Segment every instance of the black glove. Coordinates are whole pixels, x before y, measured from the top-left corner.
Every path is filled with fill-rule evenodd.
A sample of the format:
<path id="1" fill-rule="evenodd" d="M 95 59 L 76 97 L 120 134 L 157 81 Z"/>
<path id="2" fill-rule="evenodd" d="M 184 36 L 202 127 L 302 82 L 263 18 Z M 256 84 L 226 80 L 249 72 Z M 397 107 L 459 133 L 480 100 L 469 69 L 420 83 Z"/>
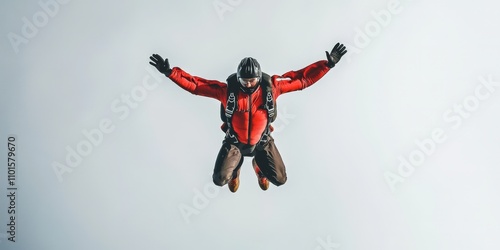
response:
<path id="1" fill-rule="evenodd" d="M 163 59 L 160 55 L 156 54 L 153 54 L 150 58 L 151 62 L 148 62 L 152 65 L 157 68 L 158 71 L 164 74 L 168 77 L 172 71 L 172 68 L 171 70 L 167 57 L 164 61 Z"/>
<path id="2" fill-rule="evenodd" d="M 328 64 L 327 62 L 328 67 L 333 68 L 335 65 L 347 51 L 345 46 L 343 44 L 337 43 L 332 50 L 331 53 L 328 53 L 328 51 L 325 51 L 328 62 Z"/>

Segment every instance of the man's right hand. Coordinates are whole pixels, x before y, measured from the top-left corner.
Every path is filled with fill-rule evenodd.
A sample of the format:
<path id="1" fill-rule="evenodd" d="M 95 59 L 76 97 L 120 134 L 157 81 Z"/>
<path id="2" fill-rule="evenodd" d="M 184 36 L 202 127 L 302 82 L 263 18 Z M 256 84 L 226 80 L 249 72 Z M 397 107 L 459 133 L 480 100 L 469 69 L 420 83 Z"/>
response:
<path id="1" fill-rule="evenodd" d="M 164 60 L 161 56 L 157 54 L 153 54 L 150 58 L 151 62 L 148 62 L 152 65 L 157 68 L 158 71 L 164 74 L 168 77 L 172 71 L 172 69 L 171 69 L 167 58 Z"/>

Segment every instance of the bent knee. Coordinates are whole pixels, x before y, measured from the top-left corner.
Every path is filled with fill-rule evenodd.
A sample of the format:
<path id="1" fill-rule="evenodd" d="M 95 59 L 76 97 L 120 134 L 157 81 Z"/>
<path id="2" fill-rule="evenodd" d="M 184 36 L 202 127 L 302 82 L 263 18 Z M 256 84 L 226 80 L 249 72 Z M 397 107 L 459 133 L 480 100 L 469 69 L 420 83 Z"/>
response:
<path id="1" fill-rule="evenodd" d="M 222 186 L 221 187 L 228 183 L 229 179 L 227 178 L 223 178 L 222 176 L 218 175 L 213 175 L 213 183 L 218 186 Z"/>
<path id="2" fill-rule="evenodd" d="M 287 179 L 287 176 L 285 175 L 283 176 L 279 176 L 275 178 L 271 179 L 268 180 L 276 186 L 280 186 L 286 183 Z"/>

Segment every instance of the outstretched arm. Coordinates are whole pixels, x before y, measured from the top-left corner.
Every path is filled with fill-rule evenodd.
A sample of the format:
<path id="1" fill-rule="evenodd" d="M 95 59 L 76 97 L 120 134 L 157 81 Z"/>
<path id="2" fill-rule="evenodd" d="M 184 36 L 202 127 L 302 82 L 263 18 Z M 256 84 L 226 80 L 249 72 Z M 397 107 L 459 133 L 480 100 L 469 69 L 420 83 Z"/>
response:
<path id="1" fill-rule="evenodd" d="M 150 64 L 156 67 L 158 71 L 164 74 L 175 83 L 182 88 L 187 91 L 193 94 L 198 95 L 214 98 L 219 100 L 223 102 L 226 95 L 227 88 L 227 84 L 214 80 L 209 80 L 199 77 L 191 75 L 178 67 L 170 68 L 169 64 L 168 59 L 163 60 L 163 58 L 157 54 L 153 54 L 150 58 L 151 60 Z"/>
<path id="2" fill-rule="evenodd" d="M 326 54 L 327 60 L 322 60 L 314 63 L 300 70 L 296 71 L 290 71 L 280 76 L 273 76 L 273 82 L 276 87 L 277 95 L 306 88 L 312 85 L 320 79 L 332 68 L 338 63 L 341 58 L 347 51 L 345 46 L 339 43 L 337 43 L 329 54 L 326 50 Z"/>

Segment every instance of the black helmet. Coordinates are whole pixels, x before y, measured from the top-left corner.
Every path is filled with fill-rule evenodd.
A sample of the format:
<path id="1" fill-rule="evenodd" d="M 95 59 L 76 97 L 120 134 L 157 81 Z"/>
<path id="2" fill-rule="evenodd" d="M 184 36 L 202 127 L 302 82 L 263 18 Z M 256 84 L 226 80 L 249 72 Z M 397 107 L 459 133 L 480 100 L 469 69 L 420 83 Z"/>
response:
<path id="1" fill-rule="evenodd" d="M 256 77 L 261 78 L 262 76 L 262 72 L 260 66 L 260 65 L 257 61 L 257 60 L 251 57 L 247 57 L 243 59 L 242 59 L 239 65 L 238 66 L 237 73 L 237 77 L 240 78 L 252 78 Z"/>

